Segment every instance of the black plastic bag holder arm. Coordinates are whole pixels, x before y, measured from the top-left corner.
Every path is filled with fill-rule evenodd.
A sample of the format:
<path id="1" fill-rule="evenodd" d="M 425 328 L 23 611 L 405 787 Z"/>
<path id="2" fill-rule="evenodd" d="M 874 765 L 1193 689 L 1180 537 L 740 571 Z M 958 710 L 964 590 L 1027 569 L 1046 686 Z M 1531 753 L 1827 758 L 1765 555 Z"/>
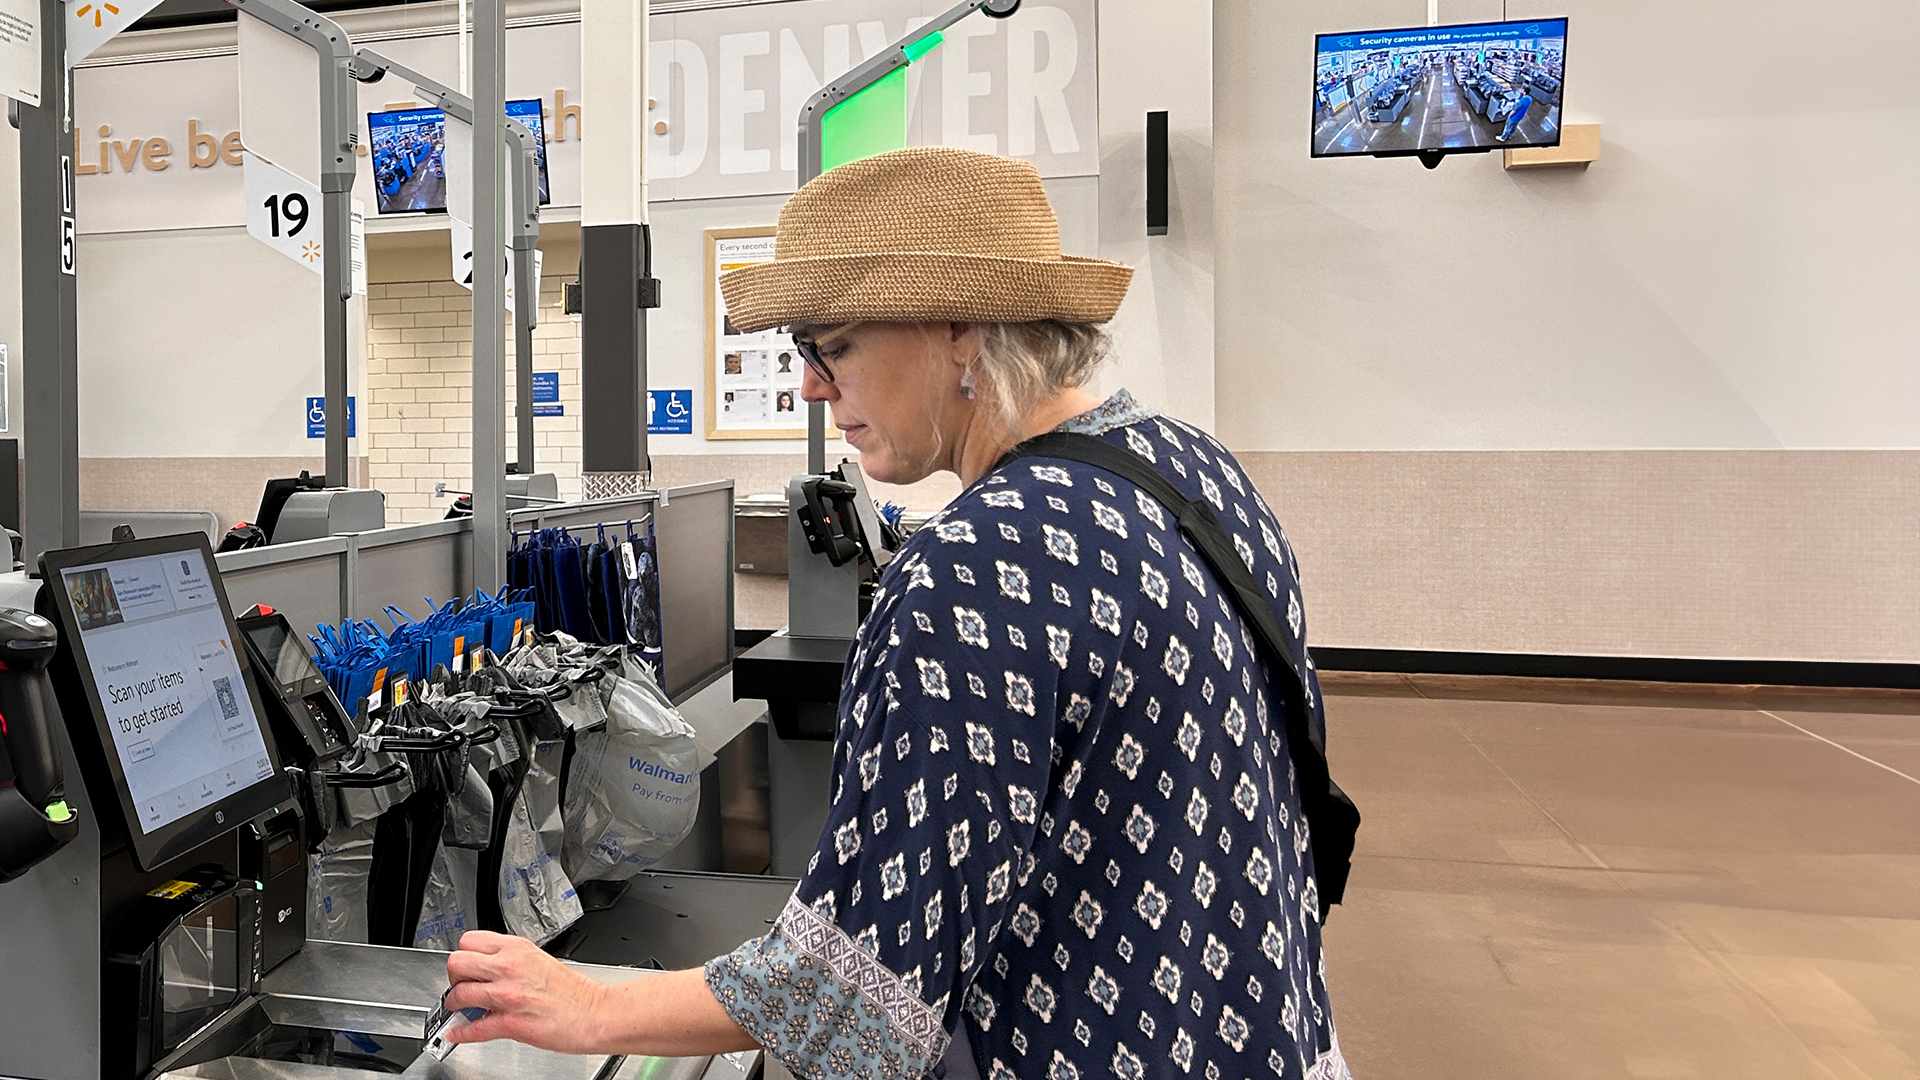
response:
<path id="1" fill-rule="evenodd" d="M 341 771 L 322 774 L 322 779 L 328 786 L 346 788 L 375 788 L 389 786 L 405 779 L 409 773 L 405 765 L 394 762 L 373 773 L 360 773 Z"/>

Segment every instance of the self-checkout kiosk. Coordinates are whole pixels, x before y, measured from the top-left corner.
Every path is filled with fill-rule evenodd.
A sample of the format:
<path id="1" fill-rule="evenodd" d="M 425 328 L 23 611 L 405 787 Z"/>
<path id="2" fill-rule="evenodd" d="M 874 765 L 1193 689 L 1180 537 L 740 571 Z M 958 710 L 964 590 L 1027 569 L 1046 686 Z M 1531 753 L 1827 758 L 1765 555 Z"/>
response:
<path id="1" fill-rule="evenodd" d="M 4 675 L 48 706 L 32 719 L 56 745 L 65 777 L 63 796 L 76 827 L 73 841 L 0 891 L 0 1009 L 9 1028 L 32 1036 L 0 1040 L 0 1074 L 26 1078 L 138 1078 L 193 1034 L 258 991 L 264 960 L 260 942 L 262 879 L 242 875 L 243 862 L 263 867 L 272 860 L 240 850 L 250 824 L 291 810 L 291 788 L 261 720 L 260 698 L 203 534 L 47 552 L 37 614 L 49 660 L 38 672 L 10 669 Z"/>
<path id="2" fill-rule="evenodd" d="M 28 1080 L 155 1080 L 161 1076 L 227 1080 L 352 1080 L 364 1074 L 408 1072 L 475 1079 L 627 1080 L 639 1076 L 742 1076 L 727 1060 L 570 1057 L 503 1042 L 470 1046 L 445 1063 L 422 1057 L 426 1021 L 446 985 L 444 952 L 305 940 L 307 844 L 327 784 L 351 778 L 339 768 L 357 732 L 286 618 L 259 606 L 235 618 L 204 533 L 49 552 L 41 558 L 37 610 L 0 612 L 0 1077 Z M 606 982 L 638 977 L 641 971 L 581 966 Z"/>

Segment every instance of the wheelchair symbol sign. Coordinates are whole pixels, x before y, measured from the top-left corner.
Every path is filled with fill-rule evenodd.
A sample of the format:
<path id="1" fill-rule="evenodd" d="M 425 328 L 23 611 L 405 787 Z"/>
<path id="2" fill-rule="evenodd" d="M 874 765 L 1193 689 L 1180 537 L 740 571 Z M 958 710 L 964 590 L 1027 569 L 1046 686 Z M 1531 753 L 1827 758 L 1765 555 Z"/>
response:
<path id="1" fill-rule="evenodd" d="M 306 397 L 306 436 L 311 439 L 325 438 L 325 397 Z M 354 396 L 349 396 L 347 402 L 347 434 L 349 438 L 357 437 L 355 400 Z"/>
<path id="2" fill-rule="evenodd" d="M 692 389 L 675 389 L 671 390 L 649 390 L 649 407 L 648 428 L 650 434 L 692 434 Z"/>

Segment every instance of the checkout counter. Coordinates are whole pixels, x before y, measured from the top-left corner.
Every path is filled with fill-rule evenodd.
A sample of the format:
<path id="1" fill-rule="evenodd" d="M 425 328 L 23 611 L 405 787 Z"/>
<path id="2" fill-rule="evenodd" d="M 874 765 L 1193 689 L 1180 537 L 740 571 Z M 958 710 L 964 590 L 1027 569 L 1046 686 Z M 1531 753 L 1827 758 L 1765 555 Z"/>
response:
<path id="1" fill-rule="evenodd" d="M 257 612 L 236 621 L 205 535 L 197 533 L 46 553 L 40 562 L 44 588 L 15 579 L 0 589 L 0 607 L 21 607 L 28 594 L 37 611 L 0 611 L 0 1076 L 32 1080 L 149 1080 L 169 1076 L 219 1080 L 352 1080 L 372 1074 L 511 1080 L 622 1080 L 632 1077 L 732 1080 L 758 1073 L 758 1052 L 697 1059 L 574 1057 L 503 1042 L 460 1047 L 443 1061 L 422 1054 L 426 1022 L 447 984 L 443 952 L 305 940 L 304 929 L 306 866 L 303 832 L 317 777 L 333 766 L 353 724 L 321 682 L 308 679 L 301 639 L 261 622 Z M 578 963 L 579 970 L 610 983 L 650 976 L 638 968 Z M 734 942 L 764 930 L 757 918 L 741 928 Z"/>

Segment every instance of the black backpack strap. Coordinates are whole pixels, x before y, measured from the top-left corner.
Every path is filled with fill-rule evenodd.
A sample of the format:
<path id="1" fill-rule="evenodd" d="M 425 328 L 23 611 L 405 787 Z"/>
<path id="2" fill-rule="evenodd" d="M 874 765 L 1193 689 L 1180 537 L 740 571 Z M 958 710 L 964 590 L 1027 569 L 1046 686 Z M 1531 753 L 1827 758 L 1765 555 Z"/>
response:
<path id="1" fill-rule="evenodd" d="M 1229 535 L 1207 503 L 1187 498 L 1165 476 L 1133 452 L 1087 434 L 1052 431 L 1023 442 L 1008 452 L 999 465 L 1024 457 L 1066 459 L 1091 465 L 1129 480 L 1173 513 L 1182 532 L 1225 586 L 1265 654 L 1271 671 L 1281 684 L 1288 747 L 1311 836 L 1321 915 L 1343 898 L 1360 817 L 1356 806 L 1329 777 L 1323 730 L 1312 722 L 1312 711 L 1307 700 L 1304 644 L 1299 659 L 1288 646 L 1276 613 L 1258 587 L 1249 568 L 1235 551 Z"/>

